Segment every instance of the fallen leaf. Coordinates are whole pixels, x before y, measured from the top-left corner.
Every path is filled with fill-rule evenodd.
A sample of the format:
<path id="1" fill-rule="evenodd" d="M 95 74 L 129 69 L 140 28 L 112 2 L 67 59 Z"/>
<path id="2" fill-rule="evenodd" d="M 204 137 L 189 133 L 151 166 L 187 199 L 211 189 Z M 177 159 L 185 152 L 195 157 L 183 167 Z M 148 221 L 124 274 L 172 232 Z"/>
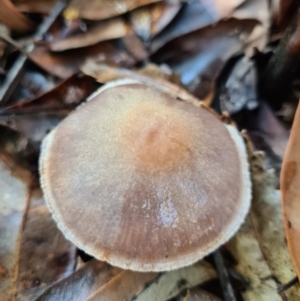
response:
<path id="1" fill-rule="evenodd" d="M 0 152 L 0 189 L 1 193 L 0 206 L 0 275 L 1 279 L 0 283 L 1 301 L 16 300 L 20 301 L 31 300 L 42 292 L 48 285 L 71 272 L 74 266 L 76 249 L 71 243 L 67 242 L 56 226 L 41 196 L 41 191 L 37 189 L 33 189 L 34 179 L 30 172 L 22 167 L 18 166 L 11 157 Z"/>
<path id="2" fill-rule="evenodd" d="M 175 98 L 184 100 L 189 103 L 190 102 L 196 106 L 200 106 L 201 102 L 196 98 L 181 87 L 173 84 L 166 80 L 162 78 L 156 78 L 154 79 L 148 76 L 145 76 L 134 71 L 123 68 L 117 68 L 102 64 L 98 64 L 92 61 L 87 61 L 82 67 L 81 69 L 83 73 L 95 78 L 99 83 L 105 83 L 112 80 L 124 78 L 131 78 L 143 82 L 160 90 L 164 91 L 170 95 Z"/>
<path id="3" fill-rule="evenodd" d="M 86 300 L 101 287 L 104 286 L 113 278 L 120 274 L 122 270 L 111 266 L 103 262 L 95 260 L 91 260 L 78 270 L 74 272 L 69 276 L 55 283 L 51 286 L 41 295 L 35 301 L 84 301 Z"/>
<path id="4" fill-rule="evenodd" d="M 220 22 L 213 27 L 207 27 L 193 32 L 175 39 L 163 47 L 153 56 L 153 60 L 158 63 L 164 62 L 168 64 L 176 73 L 180 74 L 183 84 L 189 87 L 189 91 L 201 99 L 207 96 L 211 91 L 212 82 L 215 82 L 222 69 L 230 58 L 237 53 L 243 50 L 248 35 L 253 29 L 256 26 L 257 22 L 253 20 L 241 20 L 232 19 Z"/>
<path id="5" fill-rule="evenodd" d="M 104 286 L 100 288 L 92 295 L 86 301 L 107 301 L 105 300 L 113 301 L 126 300 L 130 301 L 137 297 L 144 288 L 148 286 L 150 282 L 157 278 L 159 274 L 153 272 L 141 273 L 130 271 L 123 271 L 113 278 Z"/>
<path id="6" fill-rule="evenodd" d="M 72 0 L 66 10 L 72 10 L 76 12 L 76 17 L 91 20 L 100 20 L 109 18 L 123 14 L 134 9 L 138 7 L 160 1 L 162 0 L 108 0 L 110 1 L 104 0 L 92 0 L 88 1 L 82 0 Z"/>
<path id="7" fill-rule="evenodd" d="M 1 0 L 0 3 L 0 23 L 2 23 L 8 27 L 13 30 L 20 31 L 28 31 L 33 29 L 34 27 L 33 23 L 21 13 L 19 11 L 13 4 L 11 1 L 7 0 Z"/>
<path id="8" fill-rule="evenodd" d="M 224 18 L 231 17 L 229 12 L 234 10 L 237 6 L 244 2 L 244 0 L 235 0 L 231 1 L 215 0 L 212 1 L 208 0 L 203 1 L 197 0 L 192 0 L 185 4 L 181 11 L 179 16 L 172 22 L 172 26 L 168 26 L 167 28 L 154 38 L 151 44 L 150 48 L 150 52 L 154 53 L 169 42 L 174 39 L 187 34 L 218 22 Z M 227 9 L 223 10 L 224 6 Z"/>
<path id="9" fill-rule="evenodd" d="M 13 299 L 16 291 L 16 286 L 15 281 L 18 271 L 18 264 L 20 248 L 20 243 L 19 243 L 22 226 L 24 220 L 26 209 L 30 196 L 30 185 L 32 185 L 32 176 L 26 169 L 15 166 L 14 162 L 7 156 L 0 153 L 0 190 L 1 192 L 0 207 L 0 279 L 1 277 L 0 286 L 1 295 L 5 297 L 4 301 Z"/>
<path id="10" fill-rule="evenodd" d="M 280 301 L 284 300 L 297 301 L 300 297 L 300 287 L 298 283 L 286 291 L 278 292 L 282 285 L 290 281 L 295 275 L 289 253 L 286 247 L 284 231 L 280 207 L 280 193 L 276 188 L 276 178 L 273 171 L 266 169 L 264 156 L 262 152 L 256 152 L 252 153 L 252 146 L 248 146 L 253 186 L 253 202 L 249 217 L 241 229 L 237 234 L 228 244 L 229 249 L 233 254 L 237 262 L 236 270 L 249 280 L 249 287 L 242 294 L 245 301 L 268 300 Z"/>
<path id="11" fill-rule="evenodd" d="M 31 191 L 31 196 L 23 225 L 23 229 L 20 248 L 20 257 L 18 265 L 18 272 L 16 292 L 16 300 L 23 301 L 32 300 L 38 296 L 51 284 L 57 280 L 67 276 L 73 272 L 75 264 L 76 252 L 76 247 L 66 240 L 57 227 L 45 203 L 40 189 L 37 188 Z"/>
<path id="12" fill-rule="evenodd" d="M 35 99 L 31 100 L 0 110 L 0 124 L 5 125 L 23 134 L 35 142 L 40 142 L 48 132 L 52 129 L 72 110 L 82 101 L 95 90 L 96 87 L 94 79 L 80 74 L 78 75 L 74 75 L 46 93 Z"/>
<path id="13" fill-rule="evenodd" d="M 28 53 L 29 58 L 36 64 L 49 73 L 63 79 L 67 79 L 72 75 L 78 72 L 81 66 L 85 61 L 87 59 L 93 59 L 100 62 L 115 65 L 119 65 L 124 67 L 128 67 L 133 65 L 135 61 L 127 52 L 117 47 L 111 42 L 103 42 L 96 45 L 79 49 L 74 49 L 58 53 L 50 52 L 46 46 L 37 46 L 32 52 Z"/>
<path id="14" fill-rule="evenodd" d="M 58 0 L 38 0 L 40 1 L 32 0 L 13 0 L 14 4 L 21 12 L 32 13 L 48 14 L 52 9 L 55 5 Z"/>
<path id="15" fill-rule="evenodd" d="M 168 300 L 174 297 L 179 294 L 182 290 L 194 287 L 216 278 L 216 273 L 212 266 L 203 260 L 193 265 L 180 269 L 164 273 L 156 280 L 147 286 L 144 291 L 142 291 L 140 295 L 136 297 L 135 301 L 163 301 Z"/>
<path id="16" fill-rule="evenodd" d="M 164 29 L 174 18 L 182 7 L 182 3 L 177 1 L 175 2 L 160 2 L 150 5 L 138 8 L 130 13 L 129 16 L 130 21 L 135 32 L 142 40 L 146 42 L 148 41 Z"/>
<path id="17" fill-rule="evenodd" d="M 101 21 L 87 29 L 87 31 L 83 33 L 50 43 L 50 49 L 53 51 L 64 51 L 70 49 L 78 48 L 83 47 L 94 45 L 100 42 L 104 41 L 123 37 L 130 33 L 131 29 L 126 23 L 126 21 L 121 17 L 117 17 L 110 19 Z"/>
<path id="18" fill-rule="evenodd" d="M 299 196 L 300 192 L 299 185 L 299 170 L 300 158 L 299 153 L 300 141 L 298 137 L 299 136 L 300 118 L 300 106 L 298 105 L 286 151 L 284 156 L 280 181 L 281 186 L 282 200 L 283 218 L 288 246 L 298 277 L 300 277 L 300 248 L 299 244 L 300 234 L 300 225 L 299 221 L 300 207 L 300 201 Z"/>
<path id="19" fill-rule="evenodd" d="M 126 35 L 122 40 L 128 52 L 138 61 L 144 61 L 148 60 L 148 57 L 149 55 L 144 45 L 140 39 L 133 33 Z"/>

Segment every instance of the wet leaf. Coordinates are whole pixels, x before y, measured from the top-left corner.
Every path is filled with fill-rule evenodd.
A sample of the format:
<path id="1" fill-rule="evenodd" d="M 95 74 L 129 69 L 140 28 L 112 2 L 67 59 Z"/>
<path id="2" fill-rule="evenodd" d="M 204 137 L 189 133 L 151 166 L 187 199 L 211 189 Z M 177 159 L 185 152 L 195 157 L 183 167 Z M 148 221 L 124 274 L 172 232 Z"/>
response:
<path id="1" fill-rule="evenodd" d="M 0 23 L 2 23 L 8 27 L 13 30 L 20 31 L 28 31 L 34 28 L 34 26 L 32 22 L 21 13 L 19 11 L 13 4 L 11 1 L 7 0 L 1 0 L 0 3 Z"/>
<path id="2" fill-rule="evenodd" d="M 68 6 L 67 11 L 71 10 L 75 11 L 76 17 L 85 19 L 94 20 L 100 20 L 109 18 L 120 15 L 139 7 L 145 5 L 156 2 L 160 1 L 162 0 L 108 0 L 110 1 L 104 0 L 93 0 L 89 1 L 81 0 L 72 0 Z"/>
<path id="3" fill-rule="evenodd" d="M 125 36 L 131 32 L 130 28 L 122 17 L 118 17 L 110 19 L 101 21 L 88 28 L 86 32 L 66 38 L 62 40 L 52 42 L 50 45 L 50 49 L 53 51 L 64 51 L 70 49 L 78 48 L 83 47 L 94 45 L 100 42 L 113 39 L 120 38 Z"/>
<path id="4" fill-rule="evenodd" d="M 300 142 L 299 138 L 300 116 L 300 106 L 298 106 L 295 117 L 283 162 L 280 183 L 281 185 L 283 216 L 286 236 L 288 245 L 291 255 L 298 277 L 300 277 L 300 247 L 299 243 L 300 235 L 300 226 L 299 222 L 300 206 L 300 201 L 299 194 L 300 196 L 299 181 L 299 169 L 300 159 L 299 152 Z"/>

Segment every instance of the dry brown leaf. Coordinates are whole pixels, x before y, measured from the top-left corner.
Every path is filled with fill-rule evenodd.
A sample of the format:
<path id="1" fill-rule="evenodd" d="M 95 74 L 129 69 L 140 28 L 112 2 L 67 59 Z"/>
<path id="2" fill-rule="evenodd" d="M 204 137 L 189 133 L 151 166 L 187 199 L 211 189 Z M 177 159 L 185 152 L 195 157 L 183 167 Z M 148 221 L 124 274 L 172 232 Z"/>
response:
<path id="1" fill-rule="evenodd" d="M 76 260 L 76 247 L 66 240 L 54 222 L 44 200 L 40 189 L 36 188 L 32 192 L 24 223 L 19 255 L 18 272 L 16 292 L 16 300 L 23 301 L 32 300 L 38 296 L 50 285 L 57 280 L 69 275 L 73 272 Z"/>
<path id="2" fill-rule="evenodd" d="M 1 152 L 0 157 L 0 189 L 1 193 L 0 206 L 0 286 L 0 292 L 4 297 L 3 301 L 9 301 L 15 294 L 16 290 L 15 279 L 18 271 L 17 271 L 20 247 L 19 244 L 19 238 L 26 208 L 30 197 L 30 186 L 32 182 L 31 174 L 26 170 L 15 165 L 13 161 L 8 156 L 4 156 Z"/>
<path id="3" fill-rule="evenodd" d="M 295 275 L 289 253 L 286 247 L 285 239 L 280 207 L 280 194 L 276 187 L 276 178 L 272 170 L 266 170 L 264 156 L 262 152 L 251 153 L 253 149 L 249 149 L 253 186 L 253 204 L 251 210 L 250 216 L 239 232 L 228 244 L 229 248 L 238 262 L 236 269 L 249 280 L 249 287 L 242 294 L 245 301 L 268 300 L 284 300 L 295 301 L 300 299 L 300 287 L 298 284 L 286 291 L 282 292 L 277 291 L 282 285 L 290 281 Z"/>
<path id="4" fill-rule="evenodd" d="M 84 301 L 86 300 L 101 287 L 108 283 L 112 279 L 118 275 L 122 272 L 122 270 L 111 266 L 105 263 L 96 260 L 92 260 L 87 263 L 81 268 L 69 276 L 55 283 L 51 286 L 40 296 L 35 301 Z"/>
<path id="5" fill-rule="evenodd" d="M 299 185 L 300 181 L 299 175 L 300 153 L 300 141 L 299 137 L 300 119 L 300 107 L 298 103 L 298 107 L 295 116 L 291 132 L 283 162 L 280 181 L 281 186 L 282 200 L 283 216 L 286 236 L 288 245 L 291 255 L 298 277 L 300 277 L 300 221 L 299 217 L 300 213 L 300 189 Z"/>
<path id="6" fill-rule="evenodd" d="M 216 274 L 215 270 L 206 262 L 202 261 L 192 266 L 174 271 L 161 274 L 157 273 L 145 273 L 121 270 L 104 263 L 94 260 L 92 260 L 68 277 L 57 282 L 47 289 L 36 301 L 73 301 L 75 297 L 77 301 L 87 301 L 102 300 L 117 301 L 121 300 L 126 301 L 132 300 L 141 301 L 163 301 L 175 296 L 183 289 L 190 288 L 215 278 Z"/>
<path id="7" fill-rule="evenodd" d="M 145 5 L 160 1 L 162 0 L 92 0 L 88 1 L 84 0 L 72 0 L 66 10 L 66 14 L 69 11 L 74 11 L 77 17 L 80 18 L 92 20 L 100 20 L 109 18 L 120 15 L 139 7 Z"/>
<path id="8" fill-rule="evenodd" d="M 85 61 L 87 59 L 93 59 L 99 62 L 126 67 L 132 66 L 136 61 L 125 51 L 117 48 L 112 42 L 103 42 L 96 45 L 79 49 L 75 49 L 58 53 L 51 52 L 44 46 L 37 46 L 32 52 L 28 53 L 29 58 L 36 64 L 43 69 L 59 78 L 66 79 L 75 73 L 79 71 L 80 67 Z"/>
<path id="9" fill-rule="evenodd" d="M 81 69 L 83 73 L 95 78 L 99 83 L 105 83 L 112 80 L 124 78 L 131 78 L 143 82 L 167 93 L 171 95 L 175 98 L 184 100 L 189 103 L 192 102 L 196 106 L 200 106 L 201 102 L 196 98 L 181 87 L 173 84 L 162 78 L 156 78 L 154 79 L 148 76 L 145 76 L 135 71 L 130 70 L 122 68 L 117 68 L 102 64 L 98 64 L 92 61 L 87 61 L 82 67 Z"/>
<path id="10" fill-rule="evenodd" d="M 144 61 L 148 60 L 148 55 L 149 57 L 147 50 L 146 50 L 144 45 L 140 39 L 133 33 L 130 34 L 125 36 L 122 40 L 128 52 L 138 61 Z"/>
<path id="11" fill-rule="evenodd" d="M 74 266 L 76 249 L 71 243 L 67 242 L 56 226 L 41 196 L 41 190 L 32 188 L 33 178 L 30 172 L 16 164 L 10 156 L 4 155 L 1 151 L 0 156 L 0 189 L 1 193 L 0 204 L 0 280 L 1 301 L 18 300 L 19 301 L 31 300 L 41 293 L 48 285 L 71 272 Z"/>
<path id="12" fill-rule="evenodd" d="M 50 44 L 50 49 L 53 51 L 64 51 L 70 49 L 78 48 L 82 47 L 91 46 L 96 44 L 100 42 L 109 40 L 123 37 L 131 33 L 131 29 L 126 22 L 122 17 L 118 17 L 107 20 L 104 20 L 94 25 L 85 32 L 81 34 L 69 37 L 62 40 L 55 41 Z"/>
<path id="13" fill-rule="evenodd" d="M 168 26 L 167 28 L 154 38 L 152 42 L 150 47 L 151 53 L 154 53 L 169 42 L 174 39 L 182 36 L 205 27 L 216 23 L 225 18 L 230 17 L 231 12 L 239 5 L 246 0 L 236 0 L 230 1 L 216 0 L 210 1 L 212 0 L 199 1 L 201 0 L 192 0 L 185 4 L 181 11 L 179 16 L 172 22 L 172 26 Z M 227 9 L 222 9 L 225 7 Z"/>
<path id="14" fill-rule="evenodd" d="M 20 11 L 30 13 L 35 13 L 48 14 L 55 5 L 56 4 L 58 0 L 38 0 L 40 1 L 32 0 L 15 0 L 13 1 L 15 5 Z"/>
<path id="15" fill-rule="evenodd" d="M 152 281 L 160 274 L 156 273 L 141 273 L 130 271 L 123 271 L 115 277 L 110 280 L 106 285 L 102 286 L 99 290 L 89 297 L 86 301 L 115 301 L 124 300 L 128 301 L 132 300 L 139 295 L 142 290 Z"/>
<path id="16" fill-rule="evenodd" d="M 19 104 L 0 110 L 0 124 L 5 125 L 23 134 L 35 142 L 39 143 L 49 131 L 55 127 L 69 112 L 95 90 L 96 87 L 95 82 L 92 78 L 84 75 L 74 75 L 43 95 L 33 100 L 23 102 Z"/>
<path id="17" fill-rule="evenodd" d="M 198 30 L 176 39 L 169 43 L 158 51 L 153 57 L 154 61 L 159 63 L 164 62 L 171 66 L 176 73 L 180 74 L 183 84 L 189 87 L 190 91 L 199 98 L 202 99 L 210 93 L 212 84 L 217 78 L 223 68 L 230 58 L 244 48 L 247 37 L 258 23 L 253 20 L 241 20 L 231 19 L 229 20 L 220 22 L 213 27 L 208 27 Z"/>
<path id="18" fill-rule="evenodd" d="M 181 80 L 179 75 L 175 73 L 174 72 L 171 68 L 166 65 L 163 65 L 159 66 L 152 63 L 148 64 L 142 68 L 137 70 L 138 73 L 142 75 L 147 76 L 154 79 L 162 79 L 170 82 L 175 84 L 179 86 L 182 86 Z"/>
<path id="19" fill-rule="evenodd" d="M 160 2 L 147 6 L 141 7 L 131 12 L 129 16 L 133 29 L 137 35 L 145 41 L 148 41 L 165 28 L 173 19 L 177 14 L 182 6 L 183 5 L 179 2 Z"/>
<path id="20" fill-rule="evenodd" d="M 13 30 L 20 31 L 27 31 L 33 29 L 34 27 L 33 23 L 21 13 L 19 11 L 13 4 L 11 1 L 7 0 L 1 0 L 0 3 L 0 23 L 2 23 L 8 27 Z"/>

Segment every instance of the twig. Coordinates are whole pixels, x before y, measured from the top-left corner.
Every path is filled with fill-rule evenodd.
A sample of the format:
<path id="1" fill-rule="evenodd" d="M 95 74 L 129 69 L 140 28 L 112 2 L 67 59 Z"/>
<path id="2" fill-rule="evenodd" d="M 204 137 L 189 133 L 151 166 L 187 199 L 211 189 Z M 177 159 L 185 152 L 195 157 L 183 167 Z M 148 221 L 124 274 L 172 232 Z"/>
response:
<path id="1" fill-rule="evenodd" d="M 236 301 L 236 300 L 231 283 L 230 284 L 228 273 L 224 264 L 223 258 L 221 253 L 218 249 L 217 251 L 215 251 L 213 255 L 215 264 L 216 266 L 218 276 L 219 276 L 221 287 L 225 301 Z"/>
<path id="2" fill-rule="evenodd" d="M 0 106 L 6 103 L 19 82 L 21 78 L 24 68 L 27 62 L 27 58 L 25 54 L 20 54 L 20 55 L 10 70 L 7 74 L 5 79 L 0 89 Z M 48 31 L 50 27 L 64 9 L 67 1 L 59 1 L 55 6 L 49 15 L 42 23 L 34 36 L 34 40 L 38 40 L 42 39 L 43 35 Z M 25 51 L 28 52 L 32 51 L 34 48 L 34 43 L 30 43 L 30 44 L 26 46 Z"/>
<path id="3" fill-rule="evenodd" d="M 287 283 L 282 285 L 277 289 L 278 293 L 281 293 L 288 289 L 297 283 L 298 283 L 298 277 L 296 276 Z"/>

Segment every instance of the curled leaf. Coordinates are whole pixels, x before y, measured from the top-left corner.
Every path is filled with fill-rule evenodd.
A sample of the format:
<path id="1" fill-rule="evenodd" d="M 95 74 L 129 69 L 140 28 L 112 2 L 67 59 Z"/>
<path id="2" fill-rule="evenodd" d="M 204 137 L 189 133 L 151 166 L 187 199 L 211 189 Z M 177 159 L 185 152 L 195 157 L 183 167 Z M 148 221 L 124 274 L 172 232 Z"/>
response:
<path id="1" fill-rule="evenodd" d="M 298 277 L 300 277 L 300 221 L 299 217 L 300 215 L 300 172 L 300 139 L 299 135 L 300 125 L 300 106 L 298 106 L 287 147 L 283 161 L 280 182 L 281 186 L 282 200 L 283 216 L 286 236 L 289 249 Z"/>

